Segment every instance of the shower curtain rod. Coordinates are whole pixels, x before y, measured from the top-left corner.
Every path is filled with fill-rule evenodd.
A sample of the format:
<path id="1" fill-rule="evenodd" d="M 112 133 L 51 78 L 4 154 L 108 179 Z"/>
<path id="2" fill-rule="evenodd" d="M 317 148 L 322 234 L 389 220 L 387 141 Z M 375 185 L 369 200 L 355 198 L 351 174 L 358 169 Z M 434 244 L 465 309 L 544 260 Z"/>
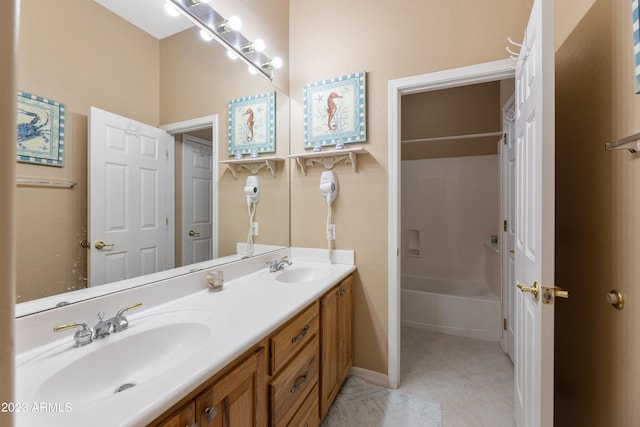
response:
<path id="1" fill-rule="evenodd" d="M 406 143 L 429 142 L 434 142 L 451 140 L 468 139 L 480 138 L 498 136 L 502 136 L 501 130 L 496 132 L 482 133 L 474 134 L 456 135 L 452 136 L 434 137 L 417 139 L 407 140 L 401 140 L 401 143 Z"/>

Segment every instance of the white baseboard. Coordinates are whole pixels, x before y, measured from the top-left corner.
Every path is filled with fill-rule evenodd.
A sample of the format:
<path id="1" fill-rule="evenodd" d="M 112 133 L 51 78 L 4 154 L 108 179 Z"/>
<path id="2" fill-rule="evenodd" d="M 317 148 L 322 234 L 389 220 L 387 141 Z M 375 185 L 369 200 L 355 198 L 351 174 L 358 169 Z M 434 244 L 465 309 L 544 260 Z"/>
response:
<path id="1" fill-rule="evenodd" d="M 367 382 L 383 387 L 388 387 L 388 375 L 384 374 L 378 372 L 356 367 L 352 367 L 349 374 L 355 376 Z"/>

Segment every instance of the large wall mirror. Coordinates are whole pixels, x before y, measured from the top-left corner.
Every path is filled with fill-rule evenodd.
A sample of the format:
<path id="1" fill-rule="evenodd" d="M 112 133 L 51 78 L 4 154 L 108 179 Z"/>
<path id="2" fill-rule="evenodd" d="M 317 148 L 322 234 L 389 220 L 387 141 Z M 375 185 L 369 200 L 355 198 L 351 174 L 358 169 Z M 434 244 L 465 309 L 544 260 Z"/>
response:
<path id="1" fill-rule="evenodd" d="M 18 90 L 64 103 L 66 111 L 64 162 L 62 168 L 19 162 L 16 171 L 18 180 L 76 182 L 76 186 L 67 188 L 19 183 L 16 190 L 17 240 L 16 315 L 21 316 L 69 302 L 73 302 L 190 271 L 189 264 L 198 261 L 198 269 L 214 264 L 189 256 L 184 237 L 185 205 L 211 204 L 213 243 L 210 252 L 220 263 L 238 259 L 238 246 L 246 242 L 249 223 L 244 187 L 249 171 L 235 176 L 217 161 L 211 179 L 213 201 L 183 203 L 187 196 L 183 190 L 186 173 L 185 158 L 190 149 L 205 159 L 209 149 L 213 160 L 229 160 L 227 122 L 229 100 L 275 92 L 276 128 L 276 152 L 268 155 L 284 158 L 289 152 L 289 122 L 288 73 L 279 70 L 273 81 L 248 73 L 246 64 L 228 59 L 223 46 L 202 40 L 197 29 L 184 20 L 185 26 L 167 34 L 152 35 L 100 4 L 103 0 L 22 0 L 20 5 L 18 64 Z M 96 251 L 93 241 L 88 248 L 82 246 L 82 240 L 89 240 L 89 179 L 91 172 L 88 163 L 92 107 L 154 127 L 165 128 L 170 124 L 217 119 L 217 127 L 201 126 L 185 131 L 170 131 L 172 158 L 165 185 L 172 190 L 165 223 L 171 244 L 169 265 L 160 276 L 154 274 L 112 283 L 90 283 L 89 251 Z M 262 185 L 262 194 L 253 220 L 259 223 L 259 233 L 254 239 L 256 247 L 266 250 L 289 246 L 289 162 L 278 162 L 275 176 L 267 169 L 258 172 Z M 247 25 L 262 22 L 270 27 L 262 37 L 281 51 L 273 53 L 288 59 L 288 0 L 279 0 L 264 7 L 261 18 L 246 16 Z M 240 2 L 227 1 L 226 13 L 232 13 L 233 5 L 247 8 Z M 164 0 L 139 0 L 141 4 L 164 4 Z M 129 4 L 124 0 L 108 0 L 112 3 Z"/>

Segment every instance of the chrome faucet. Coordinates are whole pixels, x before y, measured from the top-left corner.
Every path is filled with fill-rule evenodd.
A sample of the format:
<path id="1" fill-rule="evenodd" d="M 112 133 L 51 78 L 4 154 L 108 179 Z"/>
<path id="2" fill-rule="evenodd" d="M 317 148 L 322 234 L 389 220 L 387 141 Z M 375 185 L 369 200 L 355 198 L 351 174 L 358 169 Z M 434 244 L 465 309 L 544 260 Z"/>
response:
<path id="1" fill-rule="evenodd" d="M 99 322 L 95 326 L 93 330 L 84 322 L 77 322 L 55 326 L 53 329 L 54 332 L 64 331 L 73 328 L 79 328 L 74 335 L 75 347 L 80 347 L 89 344 L 95 339 L 100 339 L 106 337 L 112 332 L 116 333 L 124 331 L 128 328 L 128 319 L 123 315 L 127 311 L 139 307 L 143 304 L 139 302 L 119 310 L 114 317 L 104 320 L 104 312 L 98 313 Z"/>
<path id="2" fill-rule="evenodd" d="M 81 347 L 91 343 L 92 341 L 93 332 L 87 324 L 83 322 L 74 322 L 74 323 L 58 325 L 53 328 L 53 332 L 58 332 L 77 327 L 79 328 L 74 335 L 74 347 Z"/>
<path id="3" fill-rule="evenodd" d="M 292 264 L 292 263 L 291 259 L 290 261 L 287 256 L 285 256 L 279 260 L 275 260 L 271 262 L 268 262 L 269 266 L 269 272 L 272 272 L 271 273 L 283 270 L 286 266 L 288 266 Z"/>
<path id="4" fill-rule="evenodd" d="M 127 311 L 139 307 L 143 304 L 139 302 L 130 306 L 123 308 L 117 312 L 115 316 L 106 320 L 103 320 L 105 312 L 98 313 L 98 322 L 94 327 L 94 335 L 95 339 L 100 339 L 108 336 L 112 332 L 116 333 L 124 331 L 128 328 L 128 319 L 123 315 Z"/>

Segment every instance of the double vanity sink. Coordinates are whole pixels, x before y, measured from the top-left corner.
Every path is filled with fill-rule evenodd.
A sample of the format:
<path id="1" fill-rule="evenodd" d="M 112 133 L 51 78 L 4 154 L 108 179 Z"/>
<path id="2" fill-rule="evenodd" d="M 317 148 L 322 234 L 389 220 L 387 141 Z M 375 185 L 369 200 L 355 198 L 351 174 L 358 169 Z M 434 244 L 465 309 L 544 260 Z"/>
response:
<path id="1" fill-rule="evenodd" d="M 90 311 L 81 311 L 76 303 L 65 318 L 64 308 L 53 310 L 57 315 L 38 314 L 42 317 L 37 323 L 41 328 L 48 327 L 50 334 L 44 343 L 22 351 L 16 357 L 16 400 L 28 410 L 16 414 L 16 426 L 47 425 L 137 426 L 146 425 L 198 385 L 214 375 L 258 341 L 272 332 L 334 285 L 355 270 L 355 265 L 302 261 L 294 259 L 276 267 L 255 269 L 259 262 L 248 262 L 246 274 L 238 273 L 239 265 L 233 266 L 225 276 L 239 276 L 225 282 L 222 292 L 208 292 L 203 271 L 172 279 L 162 287 L 149 286 L 129 292 L 115 294 L 113 302 L 106 296 L 87 304 L 89 310 L 101 302 L 110 309 L 128 296 L 142 301 L 143 306 L 127 315 L 129 324 L 127 329 L 90 342 L 86 345 L 75 346 L 72 331 L 52 333 L 55 323 L 46 325 L 49 316 L 51 322 L 85 322 L 92 324 Z M 186 292 L 176 299 L 176 292 L 182 285 Z M 30 332 L 21 330 L 18 318 L 17 334 Z M 166 302 L 159 293 L 167 293 Z"/>

